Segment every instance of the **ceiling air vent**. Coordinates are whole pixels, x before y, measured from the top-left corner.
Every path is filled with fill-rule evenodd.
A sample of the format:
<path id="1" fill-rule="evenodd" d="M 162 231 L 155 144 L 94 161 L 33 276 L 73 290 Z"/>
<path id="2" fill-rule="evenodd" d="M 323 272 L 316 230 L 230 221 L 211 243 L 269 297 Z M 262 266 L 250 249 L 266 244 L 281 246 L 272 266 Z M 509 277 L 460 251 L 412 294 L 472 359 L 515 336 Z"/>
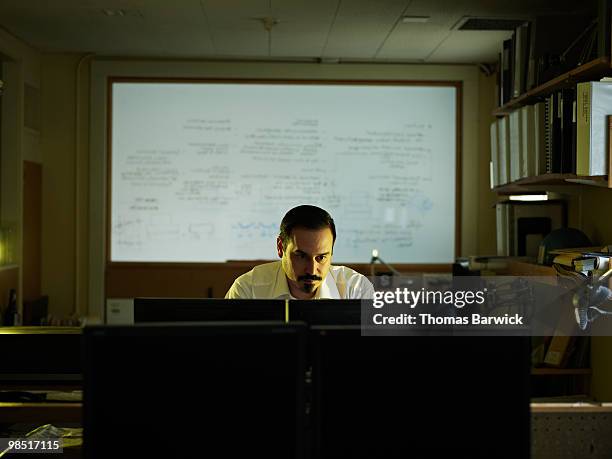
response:
<path id="1" fill-rule="evenodd" d="M 527 22 L 523 19 L 491 18 L 467 17 L 462 17 L 455 25 L 452 29 L 457 30 L 484 31 L 512 31 L 525 22 Z"/>

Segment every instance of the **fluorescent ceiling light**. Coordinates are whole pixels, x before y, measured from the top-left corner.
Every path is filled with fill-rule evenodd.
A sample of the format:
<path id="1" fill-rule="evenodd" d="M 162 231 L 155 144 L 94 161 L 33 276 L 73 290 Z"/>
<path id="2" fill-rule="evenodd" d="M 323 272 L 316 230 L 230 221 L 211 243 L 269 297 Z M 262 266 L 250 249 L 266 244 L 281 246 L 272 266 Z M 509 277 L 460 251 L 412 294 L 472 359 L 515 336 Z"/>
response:
<path id="1" fill-rule="evenodd" d="M 529 194 L 527 195 L 513 195 L 509 196 L 509 200 L 514 201 L 547 201 L 549 197 L 545 194 L 540 195 L 534 194 Z"/>

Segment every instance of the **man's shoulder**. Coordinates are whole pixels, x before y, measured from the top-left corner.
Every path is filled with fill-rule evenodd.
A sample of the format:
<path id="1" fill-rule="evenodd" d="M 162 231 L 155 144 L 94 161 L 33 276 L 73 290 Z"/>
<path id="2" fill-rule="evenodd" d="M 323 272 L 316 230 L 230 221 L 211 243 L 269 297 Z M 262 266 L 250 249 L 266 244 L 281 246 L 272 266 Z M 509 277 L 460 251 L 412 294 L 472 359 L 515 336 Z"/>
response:
<path id="1" fill-rule="evenodd" d="M 252 269 L 236 278 L 226 295 L 226 298 L 256 298 L 259 293 L 258 293 L 257 289 L 265 288 L 267 285 L 272 284 L 278 271 L 280 268 L 280 261 L 260 264 L 256 266 Z"/>
<path id="2" fill-rule="evenodd" d="M 346 266 L 338 265 L 331 265 L 330 268 L 330 272 L 333 274 L 334 278 L 341 278 L 347 280 L 353 278 L 365 278 L 365 276 L 353 269 Z"/>
<path id="3" fill-rule="evenodd" d="M 235 282 L 253 284 L 268 283 L 275 279 L 279 269 L 281 269 L 281 261 L 274 261 L 261 264 L 254 267 L 249 271 L 238 277 Z"/>
<path id="4" fill-rule="evenodd" d="M 339 292 L 342 298 L 349 299 L 361 299 L 372 298 L 374 293 L 374 289 L 373 285 L 367 277 L 353 269 L 345 266 L 337 265 L 339 266 L 330 266 L 330 272 L 336 283 Z"/>
<path id="5" fill-rule="evenodd" d="M 279 261 L 272 261 L 274 262 L 269 262 L 258 265 L 253 268 L 250 272 L 260 274 L 275 272 L 280 268 L 281 262 Z"/>
<path id="6" fill-rule="evenodd" d="M 275 272 L 279 269 L 280 261 L 272 261 L 274 262 L 269 262 L 254 266 L 251 270 L 239 276 L 236 280 L 243 279 L 241 280 L 251 279 L 255 275 L 260 275 Z"/>

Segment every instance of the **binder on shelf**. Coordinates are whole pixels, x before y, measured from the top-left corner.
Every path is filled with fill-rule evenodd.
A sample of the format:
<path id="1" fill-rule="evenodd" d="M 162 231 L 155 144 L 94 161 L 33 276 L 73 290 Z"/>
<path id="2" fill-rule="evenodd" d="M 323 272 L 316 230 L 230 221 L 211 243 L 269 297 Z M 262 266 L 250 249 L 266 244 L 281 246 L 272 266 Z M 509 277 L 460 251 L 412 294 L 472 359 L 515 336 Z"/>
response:
<path id="1" fill-rule="evenodd" d="M 508 103 L 512 97 L 512 78 L 511 63 L 513 59 L 513 53 L 512 51 L 513 43 L 512 39 L 503 40 L 501 71 L 501 81 L 500 85 L 501 95 L 501 105 Z"/>
<path id="2" fill-rule="evenodd" d="M 554 94 L 545 99 L 544 104 L 544 131 L 545 173 L 551 173 L 553 169 L 552 161 L 553 151 L 553 120 L 554 116 L 553 112 L 554 106 L 553 107 Z"/>
<path id="3" fill-rule="evenodd" d="M 536 148 L 535 141 L 535 130 L 536 126 L 534 118 L 535 112 L 535 105 L 528 105 L 521 108 L 521 127 L 522 139 L 521 137 L 522 146 L 521 177 L 532 177 L 536 175 L 536 159 L 535 152 Z"/>
<path id="4" fill-rule="evenodd" d="M 527 69 L 529 46 L 529 23 L 525 23 L 516 28 L 514 35 L 515 40 L 514 41 L 515 46 L 513 76 L 513 97 L 517 97 L 525 92 L 525 88 L 527 73 Z"/>
<path id="5" fill-rule="evenodd" d="M 590 368 L 589 354 L 590 356 L 590 336 L 581 336 L 576 338 L 575 345 L 573 351 L 570 355 L 570 360 L 568 363 L 568 367 L 573 368 Z"/>
<path id="6" fill-rule="evenodd" d="M 498 161 L 499 149 L 498 142 L 499 144 L 498 127 L 498 122 L 496 121 L 491 124 L 490 129 L 491 153 L 491 158 L 490 165 L 491 163 L 490 178 L 490 184 L 492 189 L 499 185 L 499 168 Z"/>
<path id="7" fill-rule="evenodd" d="M 591 82 L 582 82 L 577 85 L 577 134 L 576 165 L 577 175 L 594 176 L 606 175 L 608 168 L 608 150 L 607 146 L 608 128 L 607 115 L 612 115 L 612 82 Z"/>
<path id="8" fill-rule="evenodd" d="M 509 129 L 510 157 L 510 181 L 515 181 L 520 179 L 522 166 L 521 165 L 523 153 L 522 152 L 522 144 L 521 139 L 522 135 L 521 130 L 522 126 L 520 117 L 521 111 L 519 110 L 513 110 L 509 116 Z"/>
<path id="9" fill-rule="evenodd" d="M 558 92 L 552 95 L 552 108 L 553 112 L 551 129 L 552 137 L 551 166 L 550 173 L 562 173 L 562 168 L 563 140 L 562 131 L 563 112 L 562 107 L 562 92 Z"/>
<path id="10" fill-rule="evenodd" d="M 508 238 L 509 218 L 510 206 L 505 203 L 496 203 L 496 233 L 497 255 L 500 256 L 510 256 L 509 236 Z"/>
<path id="11" fill-rule="evenodd" d="M 498 145 L 499 159 L 498 163 L 499 171 L 499 184 L 501 185 L 509 183 L 510 179 L 510 151 L 509 128 L 509 121 L 507 115 L 498 120 L 498 131 L 499 141 Z"/>
<path id="12" fill-rule="evenodd" d="M 546 173 L 546 144 L 545 133 L 546 127 L 545 104 L 543 101 L 534 105 L 533 113 L 534 133 L 534 157 L 535 171 L 534 175 L 541 175 Z"/>
<path id="13" fill-rule="evenodd" d="M 527 92 L 536 86 L 536 68 L 537 64 L 536 49 L 536 21 L 529 22 L 529 50 L 527 60 L 526 84 L 525 88 Z"/>
<path id="14" fill-rule="evenodd" d="M 559 100 L 560 127 L 561 131 L 560 138 L 560 173 L 576 173 L 576 134 L 575 99 L 576 101 L 575 90 L 572 88 L 561 89 L 558 94 Z"/>

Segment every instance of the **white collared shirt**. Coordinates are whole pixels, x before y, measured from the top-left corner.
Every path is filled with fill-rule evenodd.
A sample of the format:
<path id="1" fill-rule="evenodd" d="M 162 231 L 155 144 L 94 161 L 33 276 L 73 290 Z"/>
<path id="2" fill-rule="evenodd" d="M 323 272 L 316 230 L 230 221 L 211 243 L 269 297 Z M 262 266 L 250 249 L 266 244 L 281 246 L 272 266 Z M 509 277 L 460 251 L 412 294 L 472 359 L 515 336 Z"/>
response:
<path id="1" fill-rule="evenodd" d="M 276 261 L 256 266 L 250 271 L 238 277 L 225 295 L 225 299 L 292 299 L 285 274 L 280 261 Z M 374 289 L 372 284 L 366 277 L 352 269 L 344 266 L 330 266 L 328 273 L 315 294 L 315 299 L 373 299 Z"/>

